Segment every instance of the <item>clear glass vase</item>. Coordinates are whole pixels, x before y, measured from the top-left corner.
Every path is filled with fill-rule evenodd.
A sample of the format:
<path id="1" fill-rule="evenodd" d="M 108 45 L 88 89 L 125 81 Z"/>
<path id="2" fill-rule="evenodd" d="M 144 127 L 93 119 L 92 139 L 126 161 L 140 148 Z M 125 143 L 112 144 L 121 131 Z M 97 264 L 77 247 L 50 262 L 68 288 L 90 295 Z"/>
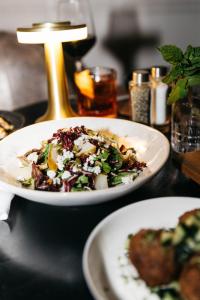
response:
<path id="1" fill-rule="evenodd" d="M 177 102 L 173 104 L 172 108 L 171 137 L 171 141 L 172 149 L 176 152 L 187 152 L 196 151 L 200 150 L 200 97 L 196 96 L 191 96 L 193 97 L 178 100 Z"/>

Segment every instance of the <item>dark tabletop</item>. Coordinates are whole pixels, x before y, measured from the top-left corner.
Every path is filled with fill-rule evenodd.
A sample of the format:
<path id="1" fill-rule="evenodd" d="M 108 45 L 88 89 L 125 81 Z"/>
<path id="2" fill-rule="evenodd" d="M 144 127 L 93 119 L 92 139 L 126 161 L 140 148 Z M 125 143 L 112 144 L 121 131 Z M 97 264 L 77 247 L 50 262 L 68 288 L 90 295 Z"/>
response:
<path id="1" fill-rule="evenodd" d="M 0 222 L 0 300 L 43 300 L 47 299 L 72 300 L 91 300 L 93 299 L 88 290 L 84 279 L 81 265 L 83 248 L 88 236 L 93 228 L 105 217 L 112 212 L 128 204 L 150 198 L 166 196 L 183 196 L 200 197 L 200 186 L 185 177 L 179 170 L 171 156 L 160 172 L 152 179 L 140 188 L 127 195 L 109 202 L 92 206 L 80 207 L 58 207 L 41 204 L 28 201 L 16 196 L 12 202 L 10 214 L 8 223 L 4 222 Z M 32 122 L 45 111 L 46 103 L 37 104 L 18 110 L 26 116 L 27 124 Z"/>

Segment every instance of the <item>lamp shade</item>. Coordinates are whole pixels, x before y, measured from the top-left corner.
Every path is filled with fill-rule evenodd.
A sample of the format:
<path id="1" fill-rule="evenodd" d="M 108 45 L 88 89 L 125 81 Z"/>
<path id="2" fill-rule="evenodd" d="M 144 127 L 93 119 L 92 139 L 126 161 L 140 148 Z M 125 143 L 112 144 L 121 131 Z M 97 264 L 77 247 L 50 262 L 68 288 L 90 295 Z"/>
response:
<path id="1" fill-rule="evenodd" d="M 31 26 L 33 27 L 27 28 L 18 28 L 17 31 L 17 35 L 18 41 L 19 43 L 32 44 L 44 44 L 50 42 L 67 42 L 80 40 L 88 38 L 87 37 L 87 27 L 85 24 L 79 25 L 71 25 L 70 22 L 56 22 L 54 23 L 47 22 L 43 23 L 36 23 Z"/>

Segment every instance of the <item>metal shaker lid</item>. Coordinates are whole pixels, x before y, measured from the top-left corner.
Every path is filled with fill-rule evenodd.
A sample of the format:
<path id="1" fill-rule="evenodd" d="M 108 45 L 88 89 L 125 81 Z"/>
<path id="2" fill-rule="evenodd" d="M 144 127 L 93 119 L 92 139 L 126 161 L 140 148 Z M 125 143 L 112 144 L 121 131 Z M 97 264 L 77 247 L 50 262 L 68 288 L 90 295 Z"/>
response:
<path id="1" fill-rule="evenodd" d="M 136 70 L 134 71 L 133 71 L 132 75 L 132 79 L 135 84 L 140 84 L 144 82 L 148 82 L 149 80 L 149 72 L 146 70 Z"/>
<path id="2" fill-rule="evenodd" d="M 152 78 L 157 78 L 165 76 L 167 72 L 167 67 L 163 66 L 153 66 L 151 69 L 151 74 Z"/>

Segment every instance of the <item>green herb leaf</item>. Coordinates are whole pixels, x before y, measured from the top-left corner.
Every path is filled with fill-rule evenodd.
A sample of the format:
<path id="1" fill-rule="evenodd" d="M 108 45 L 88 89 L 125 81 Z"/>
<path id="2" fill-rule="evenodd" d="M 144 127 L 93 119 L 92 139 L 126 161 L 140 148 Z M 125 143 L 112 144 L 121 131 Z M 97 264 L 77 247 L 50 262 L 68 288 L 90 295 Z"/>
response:
<path id="1" fill-rule="evenodd" d="M 108 151 L 104 150 L 101 154 L 101 158 L 105 160 L 107 160 L 109 156 L 110 155 Z"/>
<path id="2" fill-rule="evenodd" d="M 175 46 L 171 45 L 165 45 L 158 49 L 162 54 L 164 59 L 172 65 L 171 71 L 167 74 L 163 80 L 166 84 L 173 84 L 171 92 L 168 98 L 168 104 L 174 103 L 174 102 L 187 96 L 190 87 L 197 86 L 195 85 L 200 85 L 200 47 L 192 47 L 190 44 L 187 48 L 184 54 L 183 54 L 182 50 Z"/>
<path id="3" fill-rule="evenodd" d="M 57 175 L 58 178 L 61 178 L 64 172 L 64 170 L 60 171 L 59 171 Z"/>
<path id="4" fill-rule="evenodd" d="M 122 167 L 123 163 L 123 161 L 121 157 L 119 158 L 118 159 L 118 160 L 115 164 L 113 168 L 114 171 L 118 170 Z"/>
<path id="5" fill-rule="evenodd" d="M 193 52 L 193 47 L 190 45 L 189 44 L 185 52 L 184 57 L 186 60 L 190 60 L 190 58 Z"/>
<path id="6" fill-rule="evenodd" d="M 66 163 L 70 161 L 70 159 L 69 158 L 65 158 L 63 162 L 64 165 L 68 164 Z"/>
<path id="7" fill-rule="evenodd" d="M 200 57 L 194 57 L 191 61 L 191 62 L 195 67 L 199 67 L 200 63 Z"/>
<path id="8" fill-rule="evenodd" d="M 175 65 L 177 66 L 173 66 L 170 72 L 164 77 L 163 82 L 167 84 L 170 84 L 175 81 L 180 77 L 183 75 L 183 70 L 181 65 Z"/>
<path id="9" fill-rule="evenodd" d="M 27 179 L 21 180 L 19 180 L 23 186 L 28 187 L 32 185 L 34 180 L 32 177 Z"/>
<path id="10" fill-rule="evenodd" d="M 127 177 L 126 176 L 137 174 L 136 175 L 138 174 L 134 171 L 131 171 L 127 172 L 120 172 L 117 174 L 123 177 Z"/>
<path id="11" fill-rule="evenodd" d="M 179 79 L 176 84 L 175 86 L 172 90 L 168 98 L 168 103 L 171 104 L 177 101 L 178 100 L 183 98 L 187 96 L 187 80 L 188 82 L 187 78 L 183 79 Z"/>
<path id="12" fill-rule="evenodd" d="M 102 162 L 102 167 L 103 171 L 107 174 L 108 173 L 110 173 L 111 169 L 111 167 L 108 163 L 104 162 Z"/>
<path id="13" fill-rule="evenodd" d="M 200 72 L 200 64 L 197 68 L 194 64 L 193 66 L 185 67 L 184 72 L 184 77 L 195 75 L 198 75 Z"/>
<path id="14" fill-rule="evenodd" d="M 88 184 L 89 180 L 88 182 L 88 177 L 84 175 L 81 175 L 76 182 L 76 184 L 82 184 L 80 185 L 84 184 Z"/>
<path id="15" fill-rule="evenodd" d="M 122 182 L 122 177 L 120 176 L 115 176 L 111 178 L 111 183 L 110 181 L 112 187 L 113 186 L 123 183 Z"/>
<path id="16" fill-rule="evenodd" d="M 182 50 L 174 45 L 164 45 L 166 46 L 162 46 L 159 48 L 158 49 L 161 53 L 164 59 L 171 64 L 174 65 L 181 62 L 183 59 L 183 54 Z"/>
<path id="17" fill-rule="evenodd" d="M 112 167 L 114 171 L 118 170 L 122 167 L 123 161 L 122 157 L 121 156 L 121 152 L 120 154 L 119 150 L 114 147 L 111 147 L 111 153 L 112 151 L 110 158 L 111 161 L 115 161 L 114 165 L 112 165 Z"/>
<path id="18" fill-rule="evenodd" d="M 42 158 L 44 162 L 46 162 L 48 158 L 48 156 L 50 149 L 50 144 L 47 144 L 43 153 Z"/>
<path id="19" fill-rule="evenodd" d="M 198 75 L 196 75 L 188 77 L 188 86 L 192 87 L 193 86 L 200 85 L 200 74 Z"/>
<path id="20" fill-rule="evenodd" d="M 100 160 L 106 161 L 108 158 L 110 154 L 109 151 L 105 150 L 104 150 L 94 159 L 95 161 Z"/>
<path id="21" fill-rule="evenodd" d="M 189 45 L 186 50 L 186 51 L 184 55 L 185 58 L 191 62 L 195 63 L 193 62 L 195 62 L 196 59 L 197 61 L 200 56 L 200 47 L 193 47 L 190 45 Z"/>
<path id="22" fill-rule="evenodd" d="M 83 191 L 85 190 L 81 187 L 72 187 L 71 192 L 76 192 Z"/>

